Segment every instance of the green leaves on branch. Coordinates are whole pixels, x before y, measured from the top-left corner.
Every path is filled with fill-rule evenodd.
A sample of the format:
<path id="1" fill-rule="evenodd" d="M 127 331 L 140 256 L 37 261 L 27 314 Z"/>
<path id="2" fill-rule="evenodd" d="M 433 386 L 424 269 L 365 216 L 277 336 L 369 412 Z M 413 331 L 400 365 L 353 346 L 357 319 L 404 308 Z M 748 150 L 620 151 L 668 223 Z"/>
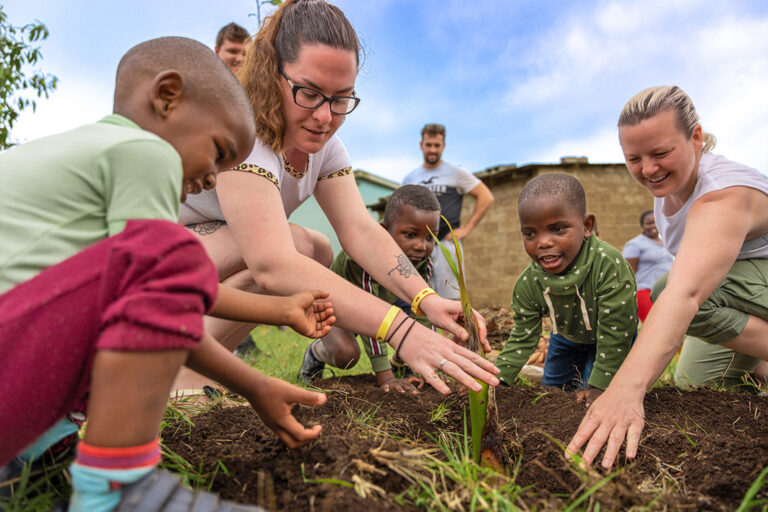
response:
<path id="1" fill-rule="evenodd" d="M 35 93 L 37 98 L 46 97 L 56 88 L 58 80 L 54 75 L 44 73 L 36 70 L 32 72 L 25 71 L 24 67 L 36 65 L 42 58 L 41 49 L 31 44 L 45 39 L 50 35 L 47 27 L 39 21 L 22 26 L 11 25 L 0 4 L 0 150 L 8 148 L 14 144 L 10 139 L 10 132 L 20 113 L 31 106 L 33 113 L 36 108 L 36 101 L 28 96 L 18 94 L 30 90 Z"/>

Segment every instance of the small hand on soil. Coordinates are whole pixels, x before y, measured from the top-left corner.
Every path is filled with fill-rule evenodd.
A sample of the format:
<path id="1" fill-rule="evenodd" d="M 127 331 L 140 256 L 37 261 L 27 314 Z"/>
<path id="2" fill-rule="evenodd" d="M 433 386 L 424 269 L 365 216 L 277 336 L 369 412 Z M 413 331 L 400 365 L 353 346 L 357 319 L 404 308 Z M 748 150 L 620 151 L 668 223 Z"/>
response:
<path id="1" fill-rule="evenodd" d="M 424 380 L 417 377 L 411 377 L 403 379 L 395 378 L 391 370 L 384 372 L 379 372 L 376 376 L 377 384 L 383 391 L 388 392 L 391 390 L 401 393 L 409 393 L 414 395 L 418 394 L 420 389 L 424 386 Z M 419 386 L 414 387 L 414 383 Z"/>
<path id="2" fill-rule="evenodd" d="M 595 388 L 590 388 L 581 390 L 575 392 L 577 403 L 585 403 L 585 407 L 590 407 L 594 400 L 602 394 L 602 390 Z"/>

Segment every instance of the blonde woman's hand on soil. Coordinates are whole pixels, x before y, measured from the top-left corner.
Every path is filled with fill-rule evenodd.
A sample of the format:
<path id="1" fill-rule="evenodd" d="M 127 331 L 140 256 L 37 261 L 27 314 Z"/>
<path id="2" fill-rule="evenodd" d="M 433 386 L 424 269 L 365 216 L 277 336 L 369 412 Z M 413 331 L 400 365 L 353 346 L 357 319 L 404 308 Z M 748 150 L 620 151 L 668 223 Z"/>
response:
<path id="1" fill-rule="evenodd" d="M 309 338 L 321 338 L 329 332 L 336 319 L 334 315 L 334 310 L 330 301 L 324 300 L 328 298 L 328 293 L 315 290 L 299 292 L 293 295 L 288 298 L 290 303 L 289 320 L 289 326 L 298 333 Z"/>
<path id="2" fill-rule="evenodd" d="M 290 448 L 296 448 L 304 445 L 317 438 L 322 429 L 322 425 L 315 425 L 309 428 L 304 427 L 290 412 L 294 404 L 321 405 L 326 402 L 326 395 L 298 387 L 276 378 L 264 377 L 252 394 L 245 395 L 248 400 L 266 425 L 277 434 L 280 439 Z"/>
<path id="3" fill-rule="evenodd" d="M 605 468 L 612 468 L 625 438 L 627 443 L 626 450 L 626 459 L 634 459 L 636 454 L 644 424 L 643 394 L 629 393 L 613 389 L 609 386 L 589 407 L 576 433 L 566 449 L 566 454 L 570 456 L 576 453 L 587 443 L 582 456 L 584 463 L 590 466 L 597 456 L 604 445 L 605 451 L 601 464 Z"/>

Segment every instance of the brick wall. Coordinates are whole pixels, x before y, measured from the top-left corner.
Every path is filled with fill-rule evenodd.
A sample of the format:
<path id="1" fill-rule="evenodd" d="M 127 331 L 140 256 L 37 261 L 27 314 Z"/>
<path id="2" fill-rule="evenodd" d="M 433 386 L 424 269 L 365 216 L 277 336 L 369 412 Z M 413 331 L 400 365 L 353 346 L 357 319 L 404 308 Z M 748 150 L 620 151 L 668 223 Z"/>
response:
<path id="1" fill-rule="evenodd" d="M 649 192 L 632 178 L 624 164 L 588 164 L 584 158 L 564 159 L 561 164 L 534 164 L 521 167 L 500 166 L 477 174 L 495 195 L 495 201 L 481 223 L 464 242 L 468 286 L 473 306 L 477 308 L 493 305 L 509 305 L 513 286 L 518 276 L 530 261 L 523 248 L 517 213 L 517 199 L 522 188 L 529 179 L 543 173 L 560 172 L 572 175 L 579 179 L 585 188 L 588 212 L 596 214 L 600 238 L 621 250 L 625 242 L 640 233 L 639 216 L 643 211 L 653 207 L 653 200 Z M 461 219 L 467 219 L 474 208 L 474 197 L 466 195 Z"/>

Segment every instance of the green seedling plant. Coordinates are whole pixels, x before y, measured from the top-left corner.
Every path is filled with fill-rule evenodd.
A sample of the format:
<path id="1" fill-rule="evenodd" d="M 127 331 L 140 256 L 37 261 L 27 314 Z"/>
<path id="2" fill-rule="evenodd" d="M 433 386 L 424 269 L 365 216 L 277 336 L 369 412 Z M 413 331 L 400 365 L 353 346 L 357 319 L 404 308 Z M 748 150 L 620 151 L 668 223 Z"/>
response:
<path id="1" fill-rule="evenodd" d="M 472 457 L 474 462 L 497 470 L 503 473 L 508 473 L 509 457 L 500 443 L 501 435 L 501 430 L 499 425 L 494 388 L 490 388 L 486 383 L 478 381 L 482 387 L 480 392 L 469 391 L 470 411 L 472 439 Z M 456 250 L 456 262 L 450 252 L 428 227 L 430 234 L 440 248 L 458 282 L 465 327 L 470 335 L 466 347 L 485 358 L 485 353 L 479 335 L 479 329 L 471 305 L 465 283 L 463 271 L 463 256 L 459 242 L 448 220 L 442 216 L 449 228 Z"/>
<path id="2" fill-rule="evenodd" d="M 445 402 L 441 402 L 437 407 L 430 412 L 430 423 L 446 422 L 446 415 L 449 410 Z"/>

